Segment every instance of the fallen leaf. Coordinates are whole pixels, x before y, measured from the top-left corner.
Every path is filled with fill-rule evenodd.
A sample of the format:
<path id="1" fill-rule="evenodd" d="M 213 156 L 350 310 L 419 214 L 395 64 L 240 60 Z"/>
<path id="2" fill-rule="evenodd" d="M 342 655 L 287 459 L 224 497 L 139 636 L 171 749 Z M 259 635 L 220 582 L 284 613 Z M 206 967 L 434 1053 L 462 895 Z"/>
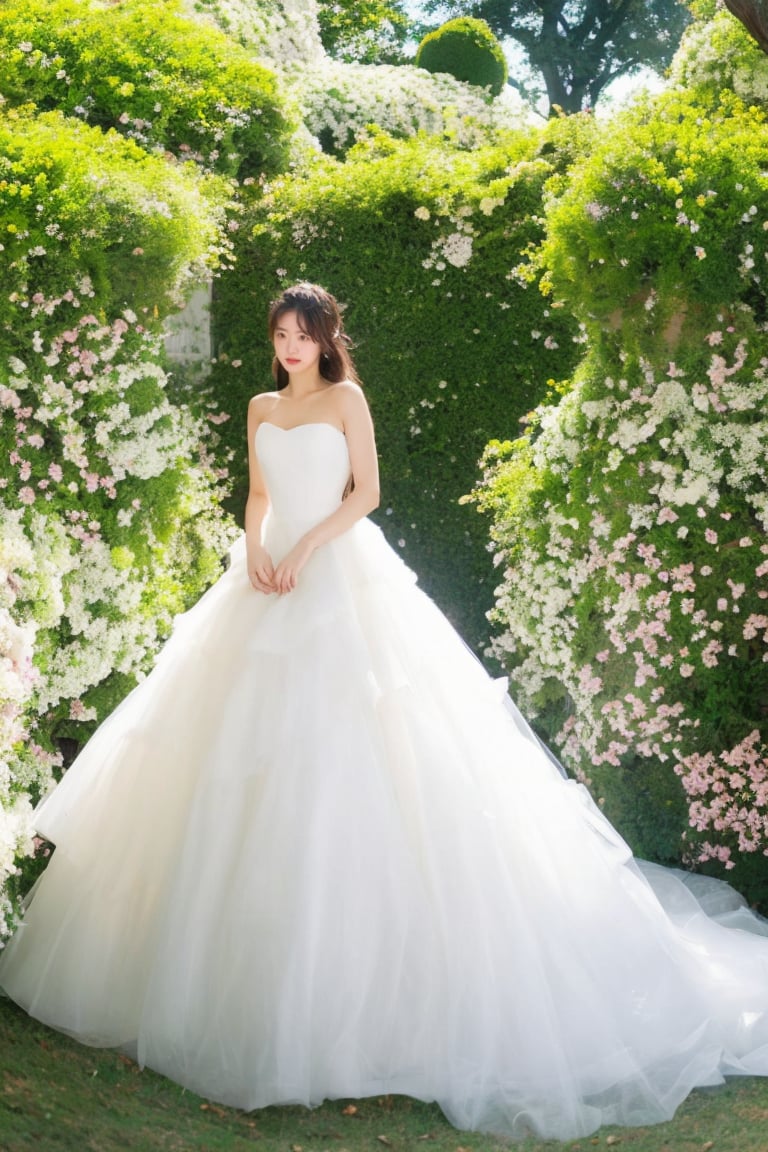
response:
<path id="1" fill-rule="evenodd" d="M 709 1152 L 714 1146 L 714 1141 L 707 1141 L 702 1147 L 702 1152 Z"/>
<path id="2" fill-rule="evenodd" d="M 296 1144 L 291 1146 L 291 1152 L 303 1152 L 303 1149 L 301 1145 Z"/>
<path id="3" fill-rule="evenodd" d="M 379 1142 L 387 1146 L 391 1146 L 392 1142 L 386 1135 L 380 1135 L 376 1138 Z"/>
<path id="4" fill-rule="evenodd" d="M 351 1104 L 342 1109 L 342 1114 L 344 1115 L 353 1116 L 357 1114 L 358 1110 L 357 1105 Z"/>
<path id="5" fill-rule="evenodd" d="M 613 1135 L 609 1135 L 606 1139 L 606 1145 L 613 1146 L 619 1144 L 621 1141 L 621 1137 Z"/>

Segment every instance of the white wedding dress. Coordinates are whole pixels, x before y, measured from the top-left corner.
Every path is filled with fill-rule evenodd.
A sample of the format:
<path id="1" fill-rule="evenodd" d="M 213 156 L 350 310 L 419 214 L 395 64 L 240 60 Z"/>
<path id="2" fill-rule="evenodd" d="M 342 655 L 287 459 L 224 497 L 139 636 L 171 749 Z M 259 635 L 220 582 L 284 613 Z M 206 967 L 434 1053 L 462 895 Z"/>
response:
<path id="1" fill-rule="evenodd" d="M 604 1123 L 644 1124 L 667 1119 L 693 1086 L 721 1083 L 723 1074 L 768 1074 L 768 941 L 764 923 L 751 916 L 725 884 L 706 885 L 728 927 L 703 909 L 679 874 L 639 864 L 581 786 L 563 779 L 541 745 L 371 522 L 365 520 L 312 555 L 294 592 L 280 598 L 251 590 L 240 543 L 227 573 L 178 624 L 152 672 L 105 722 L 38 813 L 38 829 L 57 846 L 18 931 L 0 959 L 0 985 L 33 1015 L 89 1044 L 116 1046 L 203 1096 L 240 1108 L 397 1092 L 438 1102 L 454 1125 L 515 1136 L 576 1137 Z M 264 542 L 277 560 L 307 528 L 337 508 L 350 471 L 345 437 L 328 423 L 285 430 L 262 423 L 255 442 L 273 503 Z"/>

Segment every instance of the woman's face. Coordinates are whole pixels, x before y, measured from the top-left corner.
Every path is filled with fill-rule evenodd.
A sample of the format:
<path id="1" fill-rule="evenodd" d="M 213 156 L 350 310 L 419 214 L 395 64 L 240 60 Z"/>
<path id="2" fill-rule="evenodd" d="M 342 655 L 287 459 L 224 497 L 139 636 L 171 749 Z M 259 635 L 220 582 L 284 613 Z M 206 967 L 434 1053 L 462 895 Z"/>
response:
<path id="1" fill-rule="evenodd" d="M 289 375 L 303 373 L 317 369 L 322 351 L 320 344 L 315 341 L 301 328 L 295 311 L 286 311 L 279 316 L 273 334 L 273 344 L 276 356 L 279 362 Z"/>

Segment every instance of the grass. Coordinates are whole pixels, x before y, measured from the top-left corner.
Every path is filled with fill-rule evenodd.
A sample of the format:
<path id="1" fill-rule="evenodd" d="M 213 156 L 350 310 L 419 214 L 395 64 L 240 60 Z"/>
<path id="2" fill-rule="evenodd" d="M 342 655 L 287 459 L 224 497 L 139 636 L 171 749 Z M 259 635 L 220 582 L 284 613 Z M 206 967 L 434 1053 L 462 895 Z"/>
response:
<path id="1" fill-rule="evenodd" d="M 85 1048 L 31 1020 L 7 1000 L 0 1001 L 0 1149 L 4 1152 L 256 1152 L 481 1152 L 586 1152 L 613 1147 L 620 1152 L 764 1152 L 768 1149 L 768 1079 L 733 1079 L 724 1087 L 694 1092 L 671 1123 L 640 1129 L 603 1129 L 592 1137 L 566 1142 L 531 1140 L 515 1144 L 499 1138 L 457 1131 L 449 1125 L 438 1108 L 402 1097 L 330 1102 L 313 1111 L 299 1107 L 272 1107 L 249 1114 L 213 1105 L 112 1051 Z"/>

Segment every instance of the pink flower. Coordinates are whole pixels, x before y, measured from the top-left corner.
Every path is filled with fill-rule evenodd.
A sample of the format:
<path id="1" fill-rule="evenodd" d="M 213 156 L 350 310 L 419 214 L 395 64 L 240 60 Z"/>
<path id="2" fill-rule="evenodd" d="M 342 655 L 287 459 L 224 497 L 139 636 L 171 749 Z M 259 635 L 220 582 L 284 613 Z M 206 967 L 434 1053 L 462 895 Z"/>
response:
<path id="1" fill-rule="evenodd" d="M 58 463 L 52 462 L 49 466 L 48 471 L 50 478 L 57 482 L 61 482 L 63 475 L 63 471 L 61 467 Z"/>
<path id="2" fill-rule="evenodd" d="M 0 390 L 0 407 L 17 408 L 21 405 L 21 401 L 17 393 L 13 390 L 3 386 Z"/>
<path id="3" fill-rule="evenodd" d="M 734 600 L 738 600 L 745 592 L 745 583 L 735 583 L 728 577 L 727 582 L 731 590 L 732 596 Z"/>
<path id="4" fill-rule="evenodd" d="M 717 654 L 722 651 L 722 645 L 719 641 L 712 639 L 706 646 L 702 652 L 702 661 L 706 667 L 715 667 L 718 663 Z"/>
<path id="5" fill-rule="evenodd" d="M 33 488 L 26 486 L 19 491 L 19 500 L 26 505 L 30 505 L 34 503 L 36 497 Z"/>
<path id="6" fill-rule="evenodd" d="M 714 530 L 710 528 L 705 528 L 705 538 L 708 543 L 713 544 L 717 544 L 718 540 L 718 535 Z"/>
<path id="7" fill-rule="evenodd" d="M 743 635 L 745 639 L 752 639 L 756 637 L 759 631 L 768 632 L 768 616 L 752 613 L 745 622 L 743 628 Z"/>

